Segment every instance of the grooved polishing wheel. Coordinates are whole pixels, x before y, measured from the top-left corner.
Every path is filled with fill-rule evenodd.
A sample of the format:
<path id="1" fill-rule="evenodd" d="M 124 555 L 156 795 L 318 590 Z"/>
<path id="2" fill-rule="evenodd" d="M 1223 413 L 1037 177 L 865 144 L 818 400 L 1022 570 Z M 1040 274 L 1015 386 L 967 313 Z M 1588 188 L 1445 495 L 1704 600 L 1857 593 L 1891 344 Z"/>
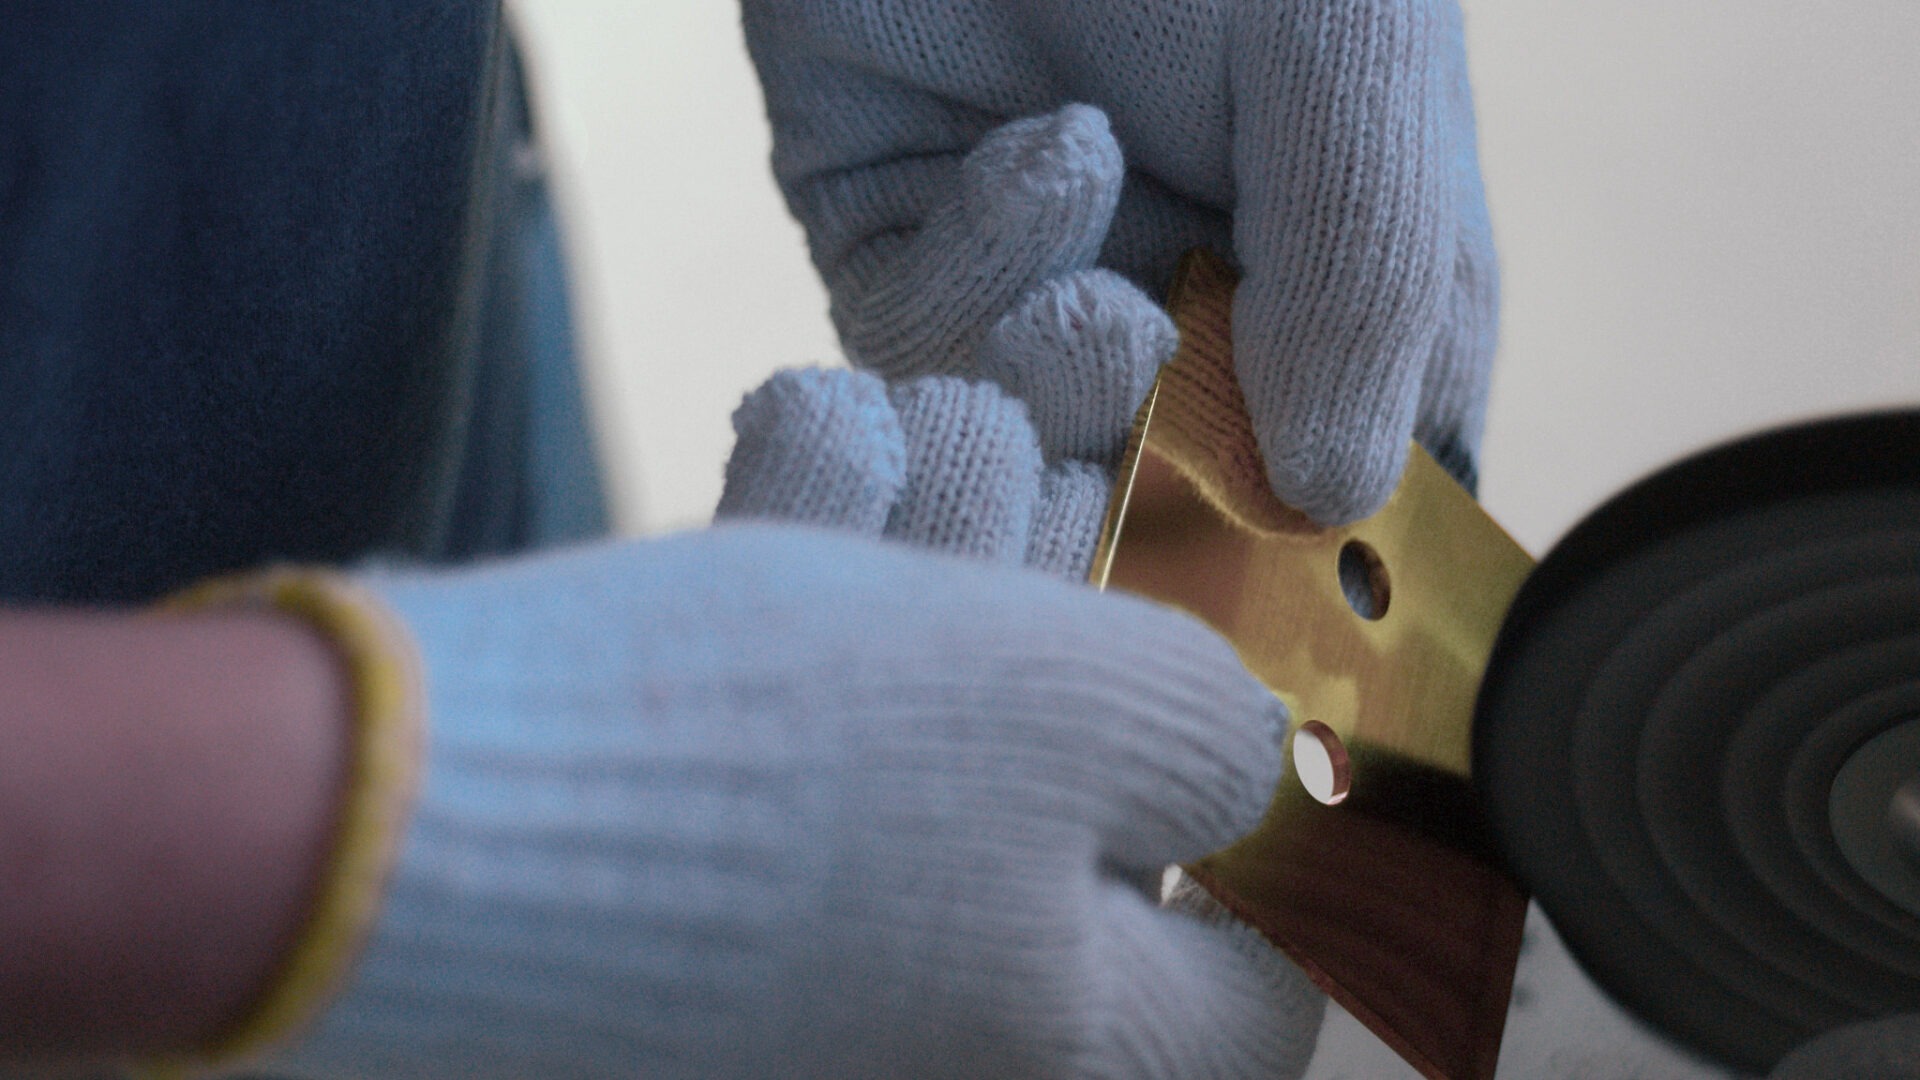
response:
<path id="1" fill-rule="evenodd" d="M 1920 718 L 1920 411 L 1843 418 L 1764 434 L 1704 453 L 1638 483 L 1577 525 L 1530 577 L 1509 614 L 1479 697 L 1472 772 L 1505 854 L 1591 975 L 1626 1006 L 1678 1039 L 1736 1066 L 1764 1070 L 1798 1043 L 1842 1023 L 1920 1007 Z"/>

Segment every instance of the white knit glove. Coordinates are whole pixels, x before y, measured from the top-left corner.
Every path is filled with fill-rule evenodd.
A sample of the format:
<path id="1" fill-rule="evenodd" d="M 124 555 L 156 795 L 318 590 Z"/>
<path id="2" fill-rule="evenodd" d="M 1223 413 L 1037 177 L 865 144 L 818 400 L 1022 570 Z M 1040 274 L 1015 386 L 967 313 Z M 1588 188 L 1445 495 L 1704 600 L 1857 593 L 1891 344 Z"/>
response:
<path id="1" fill-rule="evenodd" d="M 1043 445 L 1027 422 L 1027 408 L 992 384 L 935 376 L 906 380 L 891 388 L 866 371 L 817 370 L 781 372 L 748 396 L 733 418 L 738 436 L 718 514 L 722 519 L 755 517 L 826 525 L 1085 581 L 1113 482 L 1110 466 L 1120 454 L 1136 405 L 1175 341 L 1166 315 L 1136 292 L 1083 287 L 1112 275 L 1098 270 L 1046 282 L 999 321 L 982 344 L 983 367 L 1060 419 Z M 1274 1035 L 1301 1053 L 1268 1062 L 1263 1078 L 1297 1076 L 1308 1064 L 1325 1001 L 1302 970 L 1188 879 L 1181 878 L 1167 905 L 1199 920 L 1240 953 L 1286 1007 Z"/>
<path id="2" fill-rule="evenodd" d="M 972 383 L 953 377 L 923 377 L 888 386 L 873 374 L 846 370 L 781 371 L 748 396 L 733 417 L 737 435 L 717 516 L 806 522 L 890 537 L 919 546 L 1030 567 L 1075 581 L 1087 576 L 1132 416 L 1177 340 L 1165 312 L 1106 271 L 1094 270 L 1045 282 L 999 321 L 980 347 L 979 368 L 999 381 Z M 1055 418 L 1042 440 L 1029 422 L 1030 408 Z"/>
<path id="3" fill-rule="evenodd" d="M 1253 827 L 1282 772 L 1280 708 L 1221 640 L 1185 616 L 1043 577 L 807 529 L 739 526 L 452 572 L 369 580 L 419 645 L 431 722 L 424 780 L 378 926 L 350 984 L 310 1036 L 268 1065 L 294 1075 L 380 1078 L 673 1077 L 1235 1077 L 1298 1074 L 1310 1053 L 1319 999 L 1289 1000 L 1219 933 L 1157 908 L 1133 883 L 1166 864 L 1217 849 Z"/>
<path id="4" fill-rule="evenodd" d="M 849 358 L 893 378 L 939 373 L 979 376 L 977 344 L 1004 313 L 1039 284 L 1099 264 L 1160 296 L 1182 251 L 1202 244 L 1233 255 L 1246 274 L 1233 311 L 1236 364 L 1271 479 L 1280 497 L 1328 523 L 1357 518 L 1382 504 L 1399 476 L 1410 434 L 1470 484 L 1482 419 L 1497 307 L 1496 267 L 1479 175 L 1460 11 L 1453 0 L 960 0 L 743 0 L 745 35 L 766 91 L 777 179 L 808 234 Z M 1036 408 L 1033 422 L 1045 434 L 1054 418 Z"/>

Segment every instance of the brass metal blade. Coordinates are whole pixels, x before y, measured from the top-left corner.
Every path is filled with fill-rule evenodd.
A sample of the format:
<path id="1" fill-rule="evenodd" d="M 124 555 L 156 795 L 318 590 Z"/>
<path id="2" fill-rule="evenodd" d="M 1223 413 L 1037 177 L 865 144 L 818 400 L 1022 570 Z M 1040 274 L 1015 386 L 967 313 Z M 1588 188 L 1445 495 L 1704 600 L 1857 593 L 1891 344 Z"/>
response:
<path id="1" fill-rule="evenodd" d="M 1309 767 L 1284 780 L 1260 828 L 1240 842 L 1187 868 L 1216 897 L 1304 968 L 1331 995 L 1428 1078 L 1482 1080 L 1493 1076 L 1525 914 L 1526 894 L 1499 866 L 1468 780 L 1473 702 L 1504 613 L 1533 562 L 1428 455 L 1415 446 L 1402 481 L 1385 507 L 1369 519 L 1333 529 L 1319 526 L 1272 495 L 1232 366 L 1230 316 L 1236 276 L 1219 257 L 1196 252 L 1184 263 L 1170 301 L 1181 343 L 1139 415 L 1092 572 L 1093 583 L 1158 599 L 1197 615 L 1233 642 L 1245 663 L 1293 712 L 1295 758 Z M 1321 803 L 1296 779 L 1316 766 L 1347 793 L 1335 806 Z"/>

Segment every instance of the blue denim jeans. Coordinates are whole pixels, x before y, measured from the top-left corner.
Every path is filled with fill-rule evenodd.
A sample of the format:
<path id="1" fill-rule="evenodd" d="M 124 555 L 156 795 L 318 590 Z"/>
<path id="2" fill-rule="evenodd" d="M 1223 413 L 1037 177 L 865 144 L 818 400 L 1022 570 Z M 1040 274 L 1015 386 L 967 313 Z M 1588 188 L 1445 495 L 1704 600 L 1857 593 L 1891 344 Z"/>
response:
<path id="1" fill-rule="evenodd" d="M 515 57 L 495 0 L 349 0 L 309 5 L 236 0 L 27 0 L 10 6 L 0 32 L 0 601 L 139 601 L 208 574 L 274 561 L 344 562 L 375 554 L 434 561 L 505 552 L 603 531 L 606 520 L 576 372 L 560 241 Z"/>

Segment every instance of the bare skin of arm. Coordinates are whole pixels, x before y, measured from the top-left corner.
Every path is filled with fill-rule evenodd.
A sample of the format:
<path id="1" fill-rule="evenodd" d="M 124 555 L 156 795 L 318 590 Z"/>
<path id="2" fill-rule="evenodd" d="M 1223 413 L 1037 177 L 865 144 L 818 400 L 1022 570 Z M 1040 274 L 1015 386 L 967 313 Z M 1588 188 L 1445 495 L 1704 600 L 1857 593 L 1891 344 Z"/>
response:
<path id="1" fill-rule="evenodd" d="M 296 933 L 326 852 L 346 759 L 348 701 L 343 670 L 326 642 L 299 620 L 271 613 L 136 614 L 90 611 L 0 611 L 0 1064 L 96 1061 L 200 1047 L 244 1018 Z"/>

